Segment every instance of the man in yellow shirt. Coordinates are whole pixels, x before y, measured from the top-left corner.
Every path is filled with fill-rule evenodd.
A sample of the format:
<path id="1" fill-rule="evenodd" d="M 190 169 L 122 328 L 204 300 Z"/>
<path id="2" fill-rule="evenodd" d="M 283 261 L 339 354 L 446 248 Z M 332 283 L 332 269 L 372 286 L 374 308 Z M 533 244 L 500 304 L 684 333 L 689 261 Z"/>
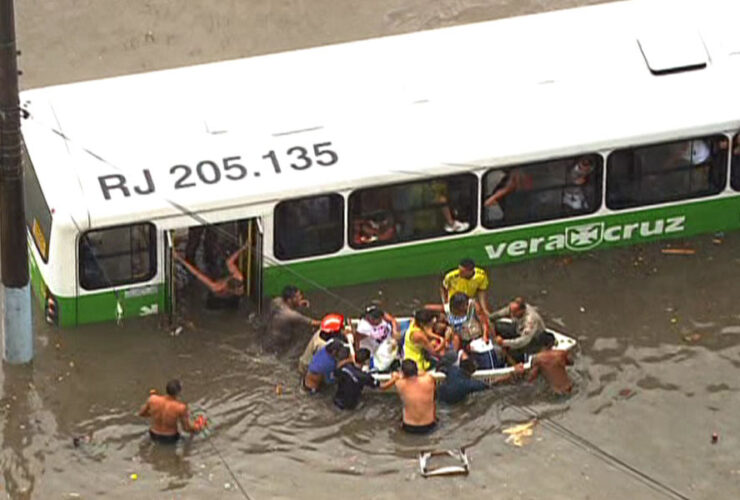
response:
<path id="1" fill-rule="evenodd" d="M 490 314 L 487 303 L 487 295 L 489 284 L 489 280 L 486 271 L 480 267 L 476 267 L 474 261 L 469 258 L 465 258 L 460 261 L 458 268 L 448 272 L 444 277 L 441 288 L 441 298 L 447 312 L 449 300 L 455 293 L 460 292 L 475 300 L 482 310 L 484 314 L 484 318 L 487 318 Z"/>

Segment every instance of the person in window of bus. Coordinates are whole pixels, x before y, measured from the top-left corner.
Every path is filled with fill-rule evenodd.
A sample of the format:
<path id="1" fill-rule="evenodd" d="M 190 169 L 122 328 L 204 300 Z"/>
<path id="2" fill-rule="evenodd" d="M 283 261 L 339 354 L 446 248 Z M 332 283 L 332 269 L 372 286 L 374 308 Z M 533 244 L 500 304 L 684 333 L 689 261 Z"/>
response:
<path id="1" fill-rule="evenodd" d="M 354 220 L 354 232 L 353 241 L 356 246 L 368 245 L 377 242 L 385 242 L 395 240 L 396 230 L 393 214 L 388 211 L 380 211 L 366 217 L 360 217 Z"/>
<path id="2" fill-rule="evenodd" d="M 523 297 L 516 297 L 506 306 L 490 314 L 489 319 L 494 322 L 496 333 L 495 341 L 500 346 L 510 349 L 511 356 L 518 361 L 524 361 L 524 354 L 532 354 L 539 350 L 541 338 L 545 331 L 545 324 L 537 309 L 533 306 L 527 303 Z M 495 322 L 503 318 L 510 318 L 512 323 Z"/>
<path id="3" fill-rule="evenodd" d="M 563 205 L 575 211 L 591 209 L 589 197 L 586 190 L 590 177 L 593 171 L 593 161 L 587 157 L 583 157 L 578 160 L 568 172 L 567 179 L 568 185 L 563 191 Z"/>
<path id="4" fill-rule="evenodd" d="M 445 223 L 444 228 L 445 232 L 449 233 L 458 232 L 465 232 L 471 225 L 467 222 L 456 220 L 454 216 L 453 211 L 450 205 L 448 182 L 439 180 L 438 181 L 431 181 L 428 185 L 429 195 L 433 197 L 433 203 L 439 205 Z"/>
<path id="5" fill-rule="evenodd" d="M 209 292 L 207 303 L 207 307 L 212 308 L 231 308 L 238 307 L 239 299 L 244 293 L 244 277 L 236 262 L 239 256 L 247 247 L 247 245 L 241 247 L 231 254 L 226 260 L 226 267 L 229 273 L 227 276 L 219 279 L 212 278 L 198 268 L 184 257 L 177 251 L 173 252 L 174 258 L 181 264 L 196 278 L 208 288 Z"/>
<path id="6" fill-rule="evenodd" d="M 485 207 L 492 207 L 500 203 L 503 198 L 516 191 L 531 190 L 533 186 L 533 180 L 531 176 L 527 174 L 521 169 L 515 168 L 507 171 L 504 178 L 499 185 L 500 185 L 492 194 L 485 199 L 484 204 Z"/>
<path id="7" fill-rule="evenodd" d="M 303 292 L 294 286 L 289 285 L 284 288 L 280 297 L 273 298 L 270 305 L 267 334 L 264 345 L 265 349 L 282 351 L 291 346 L 296 336 L 309 327 L 315 328 L 321 326 L 321 322 L 299 312 L 298 308 L 306 308 L 310 306 L 309 302 L 304 296 Z"/>
<path id="8" fill-rule="evenodd" d="M 490 313 L 487 303 L 487 297 L 489 285 L 489 279 L 486 271 L 479 267 L 476 267 L 474 261 L 469 258 L 463 258 L 460 262 L 458 267 L 446 273 L 443 279 L 440 291 L 442 302 L 445 306 L 447 312 L 449 313 L 449 300 L 456 292 L 461 292 L 477 302 L 477 306 L 482 311 L 484 322 Z"/>

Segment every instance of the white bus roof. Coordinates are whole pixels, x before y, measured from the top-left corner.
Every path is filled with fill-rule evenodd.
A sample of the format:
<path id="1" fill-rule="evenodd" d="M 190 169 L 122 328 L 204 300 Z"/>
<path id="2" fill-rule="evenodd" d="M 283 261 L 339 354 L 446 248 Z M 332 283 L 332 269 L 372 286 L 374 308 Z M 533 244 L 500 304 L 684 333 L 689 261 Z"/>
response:
<path id="1" fill-rule="evenodd" d="M 177 216 L 183 208 L 207 215 L 225 208 L 250 205 L 263 210 L 265 204 L 289 197 L 463 171 L 640 142 L 646 142 L 740 127 L 740 38 L 735 25 L 740 16 L 740 3 L 735 0 L 701 0 L 682 2 L 621 2 L 256 57 L 23 91 L 20 102 L 31 115 L 23 121 L 23 136 L 54 217 L 70 216 L 81 229 Z M 248 167 L 247 179 L 204 184 L 194 172 L 185 182 L 197 182 L 196 187 L 173 188 L 184 170 L 169 171 L 176 164 L 195 165 L 205 159 L 221 165 L 224 158 L 236 156 Z M 286 149 L 327 142 L 340 158 L 336 165 L 299 171 L 287 167 Z M 132 196 L 113 189 L 109 201 L 104 198 L 98 176 L 125 174 Z M 150 171 L 156 191 L 148 195 L 134 194 L 133 185 L 145 186 L 142 169 Z M 707 68 L 656 76 L 653 65 L 663 71 L 703 62 Z M 274 149 L 283 164 L 278 176 L 264 155 Z"/>

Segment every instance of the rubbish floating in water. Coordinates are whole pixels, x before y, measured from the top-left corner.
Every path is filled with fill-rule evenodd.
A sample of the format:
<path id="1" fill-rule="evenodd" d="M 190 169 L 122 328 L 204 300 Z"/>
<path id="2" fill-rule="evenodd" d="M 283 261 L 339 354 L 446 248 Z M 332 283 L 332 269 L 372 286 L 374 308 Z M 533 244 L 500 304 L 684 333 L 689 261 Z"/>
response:
<path id="1" fill-rule="evenodd" d="M 537 420 L 535 419 L 527 423 L 521 424 L 502 430 L 502 433 L 509 434 L 505 442 L 520 447 L 526 443 L 526 438 L 533 436 L 533 429 L 537 422 Z"/>
<path id="2" fill-rule="evenodd" d="M 698 333 L 694 333 L 692 334 L 688 334 L 682 337 L 685 342 L 691 343 L 695 343 L 701 340 L 702 336 Z"/>
<path id="3" fill-rule="evenodd" d="M 182 333 L 183 329 L 183 326 L 178 326 L 170 332 L 170 336 L 178 336 Z"/>
<path id="4" fill-rule="evenodd" d="M 282 384 L 277 384 L 275 388 L 275 392 L 278 396 L 282 395 L 283 391 L 283 387 Z"/>
<path id="5" fill-rule="evenodd" d="M 586 310 L 585 307 L 581 306 L 579 309 L 581 313 L 585 313 Z"/>
<path id="6" fill-rule="evenodd" d="M 672 255 L 693 255 L 697 252 L 693 249 L 689 248 L 665 248 L 661 250 L 661 254 Z"/>
<path id="7" fill-rule="evenodd" d="M 721 245 L 723 243 L 723 239 L 719 238 L 713 238 L 712 240 L 713 244 L 717 245 Z"/>
<path id="8" fill-rule="evenodd" d="M 712 444 L 716 444 L 718 441 L 718 434 L 715 432 L 713 432 L 711 440 Z"/>
<path id="9" fill-rule="evenodd" d="M 678 322 L 678 318 L 674 317 L 673 316 L 670 320 L 670 321 L 672 324 L 676 324 Z"/>
<path id="10" fill-rule="evenodd" d="M 619 391 L 619 396 L 624 397 L 622 398 L 627 398 L 634 394 L 632 390 L 628 388 L 624 388 Z"/>
<path id="11" fill-rule="evenodd" d="M 130 476 L 130 479 L 134 481 L 136 481 L 138 478 L 138 474 L 134 473 L 133 472 Z"/>
<path id="12" fill-rule="evenodd" d="M 463 447 L 459 449 L 439 451 L 425 452 L 419 454 L 419 461 L 421 476 L 426 477 L 449 475 L 467 475 L 469 472 L 469 460 Z M 452 465 L 444 465 L 437 467 L 430 466 L 429 461 L 436 456 L 450 457 L 460 463 Z"/>

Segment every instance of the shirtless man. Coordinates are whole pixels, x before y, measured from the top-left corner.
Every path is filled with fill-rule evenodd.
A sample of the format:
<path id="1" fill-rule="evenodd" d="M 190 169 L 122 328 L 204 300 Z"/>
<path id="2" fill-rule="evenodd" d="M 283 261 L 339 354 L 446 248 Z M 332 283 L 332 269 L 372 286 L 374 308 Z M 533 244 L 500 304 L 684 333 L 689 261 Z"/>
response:
<path id="1" fill-rule="evenodd" d="M 551 348 L 555 345 L 555 337 L 549 333 L 544 333 L 542 337 L 543 350 L 536 354 L 532 362 L 532 369 L 528 381 L 533 383 L 541 372 L 554 392 L 559 395 L 569 394 L 572 390 L 572 382 L 567 374 L 566 366 L 573 364 L 568 351 L 555 350 Z"/>
<path id="2" fill-rule="evenodd" d="M 382 388 L 388 388 L 395 385 L 403 403 L 403 419 L 402 428 L 405 432 L 413 434 L 426 434 L 432 432 L 436 426 L 436 403 L 435 399 L 436 387 L 434 378 L 429 373 L 423 373 L 419 375 L 416 363 L 412 359 L 407 359 L 402 362 L 401 368 L 402 376 L 395 372 L 392 376 L 391 383 Z"/>
<path id="3" fill-rule="evenodd" d="M 185 432 L 196 433 L 202 430 L 203 424 L 200 420 L 191 425 L 187 405 L 177 399 L 181 391 L 181 382 L 175 379 L 168 382 L 166 388 L 167 395 L 151 394 L 146 403 L 139 412 L 139 417 L 150 417 L 150 426 L 149 433 L 152 441 L 163 443 L 175 443 L 180 437 L 178 426 L 178 421 Z"/>

